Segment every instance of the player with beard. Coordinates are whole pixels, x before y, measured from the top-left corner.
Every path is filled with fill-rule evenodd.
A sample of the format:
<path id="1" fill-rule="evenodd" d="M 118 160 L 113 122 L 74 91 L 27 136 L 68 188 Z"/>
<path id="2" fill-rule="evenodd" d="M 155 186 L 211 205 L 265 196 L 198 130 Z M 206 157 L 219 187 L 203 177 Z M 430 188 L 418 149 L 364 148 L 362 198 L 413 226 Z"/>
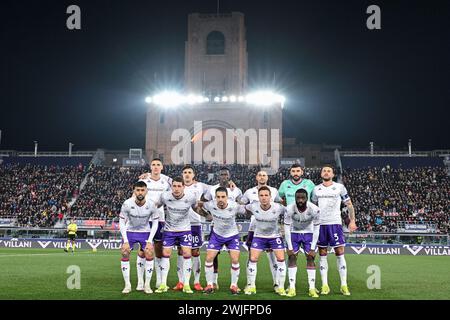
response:
<path id="1" fill-rule="evenodd" d="M 231 180 L 231 174 L 229 169 L 223 166 L 219 171 L 219 184 L 210 187 L 208 192 L 204 196 L 203 200 L 210 201 L 215 199 L 215 192 L 219 187 L 223 187 L 227 189 L 228 196 L 228 200 L 239 202 L 239 200 L 242 196 L 242 192 Z M 218 276 L 218 256 L 220 253 L 219 249 L 218 253 L 214 259 L 214 285 L 213 283 L 214 290 L 219 290 L 218 280 L 217 282 Z M 213 224 L 211 224 L 211 233 L 213 229 Z"/>
<path id="2" fill-rule="evenodd" d="M 305 189 L 311 197 L 312 192 L 315 186 L 315 185 L 312 181 L 308 179 L 302 178 L 304 172 L 300 164 L 293 164 L 290 169 L 290 178 L 282 182 L 278 191 L 280 197 L 284 199 L 285 205 L 289 205 L 295 202 L 295 192 L 299 189 Z"/>
<path id="3" fill-rule="evenodd" d="M 212 218 L 214 225 L 214 230 L 211 231 L 205 262 L 205 274 L 208 286 L 204 289 L 206 294 L 210 294 L 214 292 L 214 282 L 218 283 L 214 276 L 213 263 L 214 259 L 223 246 L 226 246 L 230 254 L 231 266 L 230 275 L 231 273 L 231 281 L 230 290 L 233 295 L 239 294 L 238 281 L 240 270 L 239 260 L 240 252 L 240 242 L 239 231 L 236 222 L 236 214 L 246 214 L 245 207 L 235 202 L 228 199 L 228 191 L 225 187 L 220 187 L 215 190 L 216 195 L 214 200 L 203 203 L 203 211 L 197 211 L 203 216 Z"/>
<path id="4" fill-rule="evenodd" d="M 158 227 L 159 212 L 152 201 L 146 199 L 147 191 L 147 186 L 144 182 L 140 181 L 133 186 L 133 196 L 124 202 L 121 209 L 119 224 L 122 237 L 122 243 L 121 252 L 122 256 L 121 263 L 121 269 L 125 283 L 125 287 L 122 292 L 126 294 L 131 292 L 130 273 L 130 265 L 129 261 L 130 253 L 135 243 L 139 243 L 140 247 L 137 259 L 138 282 L 137 291 L 143 291 L 148 294 L 153 292 L 150 287 L 150 282 L 154 268 L 154 263 L 153 259 L 154 255 L 153 244 L 153 240 Z M 145 284 L 143 279 L 144 275 L 140 273 L 141 266 L 142 262 L 145 273 Z M 149 222 L 153 222 L 151 229 Z"/>
<path id="5" fill-rule="evenodd" d="M 309 297 L 318 298 L 318 292 L 315 286 L 315 272 L 316 274 L 314 259 L 316 246 L 319 235 L 319 217 L 320 211 L 318 207 L 312 203 L 308 201 L 308 194 L 306 190 L 302 189 L 298 189 L 295 194 L 296 203 L 287 206 L 284 218 L 285 239 L 288 247 L 288 265 L 289 287 L 287 294 L 288 298 L 296 296 L 297 261 L 297 255 L 301 247 L 304 251 L 307 262 L 307 267 L 306 265 L 309 287 Z"/>
<path id="6" fill-rule="evenodd" d="M 320 228 L 318 243 L 320 259 L 319 261 L 322 284 L 321 294 L 325 295 L 329 294 L 330 290 L 327 279 L 328 270 L 327 253 L 328 245 L 334 248 L 337 264 L 341 282 L 341 293 L 347 296 L 351 294 L 347 285 L 347 270 L 346 261 L 344 257 L 345 240 L 342 227 L 341 208 L 342 201 L 347 207 L 350 220 L 348 227 L 350 234 L 357 229 L 355 222 L 355 211 L 347 191 L 344 185 L 333 181 L 334 173 L 334 169 L 330 166 L 324 166 L 321 171 L 321 177 L 323 182 L 315 187 L 312 196 L 312 202 L 317 203 L 320 210 L 319 220 Z"/>

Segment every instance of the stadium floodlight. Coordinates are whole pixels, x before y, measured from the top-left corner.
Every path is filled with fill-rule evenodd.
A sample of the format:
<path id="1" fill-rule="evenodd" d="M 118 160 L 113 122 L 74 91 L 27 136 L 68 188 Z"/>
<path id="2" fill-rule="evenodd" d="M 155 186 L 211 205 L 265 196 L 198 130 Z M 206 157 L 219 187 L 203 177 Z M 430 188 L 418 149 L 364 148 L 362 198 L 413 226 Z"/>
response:
<path id="1" fill-rule="evenodd" d="M 211 100 L 207 97 L 204 97 L 203 100 L 203 102 L 207 102 L 206 103 L 210 101 Z"/>
<path id="2" fill-rule="evenodd" d="M 196 95 L 196 103 L 200 103 L 198 104 L 205 102 L 205 98 L 202 96 L 198 95 L 197 97 Z M 209 99 L 208 100 L 209 102 Z"/>
<path id="3" fill-rule="evenodd" d="M 237 98 L 236 100 L 236 96 L 232 95 L 229 97 L 230 102 L 236 102 Z"/>
<path id="4" fill-rule="evenodd" d="M 197 101 L 197 96 L 193 95 L 194 94 L 189 94 L 186 98 L 187 103 L 190 105 L 192 105 L 196 103 Z"/>
<path id="5" fill-rule="evenodd" d="M 145 100 L 146 103 L 148 104 L 152 103 L 153 100 L 152 97 L 146 97 Z"/>
<path id="6" fill-rule="evenodd" d="M 283 104 L 285 100 L 285 99 L 282 95 L 276 94 L 271 91 L 256 91 L 258 92 L 251 93 L 246 96 L 246 102 L 253 105 L 260 106 L 270 106 L 279 103 Z"/>
<path id="7" fill-rule="evenodd" d="M 245 101 L 245 97 L 241 96 L 239 96 L 238 99 L 239 102 L 244 102 Z"/>
<path id="8" fill-rule="evenodd" d="M 227 96 L 223 96 L 222 98 L 222 102 L 228 102 L 228 97 Z"/>
<path id="9" fill-rule="evenodd" d="M 186 101 L 186 98 L 181 95 L 177 92 L 173 91 L 165 91 L 161 93 L 154 96 L 153 99 L 154 104 L 164 107 L 176 107 L 182 104 Z"/>
<path id="10" fill-rule="evenodd" d="M 217 95 L 214 99 L 214 102 L 220 102 L 220 99 Z"/>

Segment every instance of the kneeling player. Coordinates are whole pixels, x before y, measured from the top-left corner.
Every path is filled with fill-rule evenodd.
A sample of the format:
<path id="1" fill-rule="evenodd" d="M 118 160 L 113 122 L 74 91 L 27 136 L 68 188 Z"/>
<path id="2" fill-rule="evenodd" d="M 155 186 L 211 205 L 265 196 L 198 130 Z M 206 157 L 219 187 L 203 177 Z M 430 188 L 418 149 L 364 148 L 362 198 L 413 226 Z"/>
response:
<path id="1" fill-rule="evenodd" d="M 279 225 L 279 218 L 285 213 L 285 208 L 280 204 L 271 202 L 271 191 L 267 186 L 261 186 L 258 191 L 258 195 L 259 201 L 253 202 L 252 204 L 246 205 L 247 215 L 254 215 L 256 223 L 254 236 L 250 251 L 250 257 L 247 268 L 247 286 L 244 291 L 247 295 L 256 294 L 256 287 L 255 283 L 257 271 L 257 263 L 261 252 L 268 249 L 272 249 L 277 260 L 276 265 L 277 265 L 276 274 L 278 287 L 275 292 L 282 296 L 286 295 L 284 288 L 286 273 L 285 258 L 284 251 L 285 247 L 281 235 Z"/>
<path id="2" fill-rule="evenodd" d="M 152 242 L 158 226 L 157 222 L 159 218 L 159 214 L 156 208 L 152 202 L 146 200 L 147 186 L 144 182 L 140 181 L 134 185 L 134 197 L 128 199 L 123 203 L 120 214 L 119 226 L 122 237 L 122 243 L 121 252 L 122 256 L 121 263 L 121 269 L 125 283 L 125 287 L 121 293 L 127 293 L 131 292 L 129 255 L 135 243 L 139 243 L 140 247 L 137 260 L 138 280 L 137 290 L 144 290 L 145 293 L 152 293 L 150 286 L 150 282 L 154 267 Z M 145 284 L 142 283 L 144 270 L 145 270 Z M 151 230 L 149 225 L 150 219 L 153 223 Z"/>
<path id="3" fill-rule="evenodd" d="M 240 290 L 237 283 L 240 271 L 239 259 L 240 253 L 240 244 L 239 231 L 237 227 L 235 218 L 238 213 L 245 214 L 245 207 L 240 205 L 234 201 L 228 200 L 228 190 L 224 187 L 218 187 L 215 192 L 215 200 L 203 203 L 203 208 L 211 214 L 214 224 L 214 228 L 211 232 L 207 249 L 207 254 L 205 264 L 205 273 L 207 282 L 207 286 L 204 292 L 208 294 L 215 292 L 213 284 L 217 282 L 214 275 L 214 267 L 213 262 L 219 251 L 225 245 L 229 251 L 231 262 L 231 281 L 230 290 L 232 294 L 238 294 Z M 198 214 L 205 215 L 200 210 Z"/>
<path id="4" fill-rule="evenodd" d="M 315 255 L 315 250 L 319 233 L 320 226 L 318 223 L 319 214 L 320 212 L 318 207 L 312 203 L 308 201 L 308 192 L 304 189 L 298 189 L 295 193 L 295 204 L 288 205 L 284 219 L 285 240 L 288 246 L 288 266 L 289 288 L 287 294 L 288 297 L 294 297 L 296 293 L 297 259 L 297 255 L 301 248 L 303 248 L 307 261 L 307 271 L 309 287 L 309 296 L 317 298 L 319 293 L 315 287 L 315 265 L 314 261 Z"/>

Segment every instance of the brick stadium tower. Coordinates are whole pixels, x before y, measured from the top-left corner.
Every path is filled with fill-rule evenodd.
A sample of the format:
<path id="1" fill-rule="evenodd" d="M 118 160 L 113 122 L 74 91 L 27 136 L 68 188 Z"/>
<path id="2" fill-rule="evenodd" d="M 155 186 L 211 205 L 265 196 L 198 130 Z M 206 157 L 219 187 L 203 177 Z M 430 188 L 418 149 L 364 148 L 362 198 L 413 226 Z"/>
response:
<path id="1" fill-rule="evenodd" d="M 183 129 L 187 132 L 190 143 L 189 150 L 179 153 L 183 163 L 203 161 L 201 152 L 210 151 L 213 147 L 212 142 L 216 142 L 223 152 L 223 157 L 217 152 L 212 152 L 216 163 L 232 163 L 239 160 L 237 154 L 245 155 L 245 164 L 253 164 L 250 151 L 258 149 L 256 164 L 265 164 L 272 157 L 281 155 L 282 127 L 282 110 L 284 99 L 280 96 L 266 92 L 252 94 L 247 91 L 248 60 L 246 34 L 243 13 L 234 12 L 230 14 L 205 14 L 193 13 L 188 16 L 188 36 L 185 45 L 185 71 L 184 92 L 174 97 L 174 93 L 164 93 L 153 97 L 149 104 L 147 115 L 146 140 L 146 158 L 160 157 L 167 164 L 174 163 L 174 149 L 179 142 L 178 138 L 172 136 L 177 129 Z M 258 133 L 257 142 L 245 138 L 246 144 L 239 144 L 236 137 L 226 137 L 227 129 L 253 129 Z M 236 142 L 233 147 L 234 152 L 231 156 L 227 144 L 231 141 Z M 223 141 L 208 137 L 221 132 Z M 260 129 L 266 129 L 268 137 L 259 135 Z M 178 100 L 175 104 L 166 103 L 168 98 Z M 280 134 L 272 136 L 276 130 Z M 194 146 L 196 142 L 202 145 Z M 199 147 L 203 151 L 198 153 Z"/>

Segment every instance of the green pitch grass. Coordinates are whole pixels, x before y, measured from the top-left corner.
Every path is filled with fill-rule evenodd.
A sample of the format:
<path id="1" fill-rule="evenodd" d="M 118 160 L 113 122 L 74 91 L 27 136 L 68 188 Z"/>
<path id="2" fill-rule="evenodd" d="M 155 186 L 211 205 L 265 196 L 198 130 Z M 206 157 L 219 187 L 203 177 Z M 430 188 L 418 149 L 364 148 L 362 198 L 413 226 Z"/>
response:
<path id="1" fill-rule="evenodd" d="M 230 279 L 230 270 L 229 256 L 224 251 L 220 256 L 219 291 L 212 295 L 206 295 L 196 292 L 190 295 L 170 290 L 164 294 L 155 294 L 148 295 L 134 290 L 136 286 L 136 253 L 131 254 L 131 271 L 133 291 L 127 295 L 122 294 L 123 280 L 120 268 L 120 253 L 116 251 L 99 251 L 95 253 L 87 250 L 79 250 L 74 254 L 52 249 L 0 249 L 1 282 L 0 299 L 125 299 L 196 299 L 228 299 L 232 300 L 253 299 L 295 299 L 277 296 L 272 290 L 272 280 L 265 254 L 258 265 L 257 284 L 257 294 L 252 296 L 243 295 L 233 296 L 228 291 Z M 332 254 L 329 258 L 329 284 L 332 292 L 327 296 L 322 296 L 317 300 L 382 299 L 450 299 L 450 257 L 442 256 L 405 256 L 347 255 L 348 282 L 352 295 L 346 298 L 339 293 L 339 280 L 335 258 Z M 297 281 L 297 300 L 314 300 L 307 296 L 305 257 L 300 257 Z M 368 290 L 366 282 L 369 276 L 366 269 L 372 265 L 380 266 L 381 274 L 381 289 Z M 68 290 L 67 279 L 72 275 L 67 273 L 67 268 L 73 265 L 79 266 L 81 273 L 81 289 Z M 241 255 L 241 271 L 239 285 L 242 290 L 245 286 L 247 253 Z M 168 284 L 172 288 L 176 283 L 176 257 L 173 253 Z M 320 277 L 318 269 L 316 287 L 320 289 Z M 201 283 L 205 284 L 203 268 Z M 155 274 L 154 272 L 152 284 L 154 289 Z"/>

